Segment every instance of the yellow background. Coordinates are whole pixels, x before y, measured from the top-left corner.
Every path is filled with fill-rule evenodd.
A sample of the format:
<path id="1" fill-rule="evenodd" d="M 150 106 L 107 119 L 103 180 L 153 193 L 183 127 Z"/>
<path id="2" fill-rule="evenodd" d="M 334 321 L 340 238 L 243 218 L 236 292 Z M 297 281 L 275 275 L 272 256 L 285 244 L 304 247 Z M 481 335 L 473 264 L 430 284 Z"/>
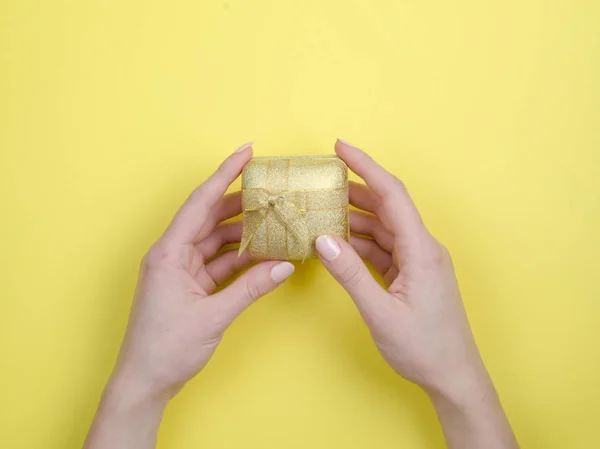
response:
<path id="1" fill-rule="evenodd" d="M 140 0 L 130 1 L 2 0 L 0 8 L 0 447 L 60 449 L 80 447 L 121 343 L 140 258 L 165 227 L 179 205 L 234 147 L 254 139 L 256 155 L 329 154 L 337 136 L 361 146 L 406 182 L 431 231 L 450 248 L 476 338 L 523 448 L 590 448 L 599 446 L 600 384 L 600 4 L 594 0 L 558 1 L 344 1 Z M 169 405 L 159 436 L 159 448 L 442 448 L 444 443 L 432 408 L 418 388 L 396 377 L 380 358 L 352 303 L 316 261 L 299 266 L 295 277 L 275 293 L 263 298 L 233 325 L 209 366 Z"/>

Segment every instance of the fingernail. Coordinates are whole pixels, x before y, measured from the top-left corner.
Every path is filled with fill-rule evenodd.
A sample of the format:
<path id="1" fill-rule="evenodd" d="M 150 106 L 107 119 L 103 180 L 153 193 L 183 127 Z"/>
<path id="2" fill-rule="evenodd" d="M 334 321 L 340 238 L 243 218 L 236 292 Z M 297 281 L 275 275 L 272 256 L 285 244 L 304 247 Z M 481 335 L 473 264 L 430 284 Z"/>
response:
<path id="1" fill-rule="evenodd" d="M 317 250 L 322 257 L 328 261 L 332 261 L 338 257 L 341 251 L 339 246 L 336 241 L 332 238 L 326 235 L 320 235 L 316 240 L 315 245 Z"/>
<path id="2" fill-rule="evenodd" d="M 349 146 L 353 148 L 359 148 L 357 147 L 356 146 L 352 144 L 347 141 L 340 138 L 336 139 L 341 143 L 345 145 Z"/>
<path id="3" fill-rule="evenodd" d="M 246 143 L 238 148 L 239 149 L 236 149 L 234 153 L 240 153 L 244 151 L 250 147 L 251 147 L 254 142 L 252 141 L 247 143 Z"/>
<path id="4" fill-rule="evenodd" d="M 288 262 L 282 262 L 272 267 L 270 274 L 272 279 L 276 283 L 281 283 L 291 275 L 295 271 L 295 267 L 292 263 Z"/>

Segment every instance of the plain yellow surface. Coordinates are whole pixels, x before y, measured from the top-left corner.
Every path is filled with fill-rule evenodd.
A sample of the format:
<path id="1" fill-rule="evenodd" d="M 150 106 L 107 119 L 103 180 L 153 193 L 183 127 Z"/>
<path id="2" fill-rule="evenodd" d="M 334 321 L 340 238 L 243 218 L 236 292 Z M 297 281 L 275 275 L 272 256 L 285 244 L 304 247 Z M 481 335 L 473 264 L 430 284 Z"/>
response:
<path id="1" fill-rule="evenodd" d="M 340 1 L 144 0 L 127 1 L 2 0 L 0 10 L 0 448 L 62 449 L 80 447 L 116 356 L 125 326 L 140 259 L 188 194 L 236 146 L 254 139 L 256 155 L 329 154 L 337 136 L 359 145 L 405 181 L 432 232 L 450 248 L 476 338 L 523 448 L 555 449 L 600 447 L 600 180 L 600 4 L 596 1 Z M 159 437 L 159 448 L 442 448 L 444 443 L 432 407 L 419 389 L 398 378 L 380 358 L 354 306 L 316 261 L 299 266 L 293 280 L 255 305 L 236 322 L 208 366 L 168 407 Z"/>

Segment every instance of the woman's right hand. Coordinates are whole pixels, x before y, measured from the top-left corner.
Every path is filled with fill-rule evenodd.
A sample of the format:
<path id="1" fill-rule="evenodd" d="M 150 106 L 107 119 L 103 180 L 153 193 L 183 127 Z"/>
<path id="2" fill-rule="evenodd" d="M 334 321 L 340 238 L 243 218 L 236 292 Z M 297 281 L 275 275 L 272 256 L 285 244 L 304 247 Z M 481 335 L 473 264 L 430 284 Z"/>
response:
<path id="1" fill-rule="evenodd" d="M 437 410 L 450 448 L 515 448 L 516 444 L 479 353 L 468 323 L 449 253 L 428 231 L 402 182 L 380 166 L 362 151 L 338 139 L 335 147 L 337 155 L 368 184 L 350 183 L 350 203 L 362 211 L 352 211 L 350 218 L 351 232 L 365 237 L 351 236 L 350 244 L 336 236 L 319 236 L 316 247 L 325 266 L 351 296 L 368 326 L 380 352 L 393 369 L 403 377 L 421 386 L 430 396 Z M 383 279 L 388 290 L 383 289 L 371 275 L 361 258 L 369 261 Z M 482 420 L 478 415 L 493 416 L 491 420 Z M 472 439 L 462 439 L 467 434 L 471 434 Z"/>

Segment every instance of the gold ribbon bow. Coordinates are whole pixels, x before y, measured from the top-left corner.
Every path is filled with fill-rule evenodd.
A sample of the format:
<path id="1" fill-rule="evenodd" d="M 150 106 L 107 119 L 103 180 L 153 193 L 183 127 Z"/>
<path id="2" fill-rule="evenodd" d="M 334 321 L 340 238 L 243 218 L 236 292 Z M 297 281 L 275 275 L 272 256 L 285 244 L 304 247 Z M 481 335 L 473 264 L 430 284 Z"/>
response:
<path id="1" fill-rule="evenodd" d="M 261 218 L 255 221 L 252 229 L 245 230 L 242 239 L 239 250 L 240 256 L 250 243 L 255 233 L 266 218 L 268 213 L 272 211 L 285 227 L 291 231 L 301 245 L 303 260 L 308 256 L 309 250 L 308 243 L 311 236 L 311 232 L 308 225 L 305 220 L 302 212 L 295 204 L 303 205 L 307 203 L 307 191 L 284 191 L 277 193 L 272 193 L 266 189 L 259 188 L 244 191 L 244 213 L 259 213 Z"/>
<path id="2" fill-rule="evenodd" d="M 311 229 L 303 213 L 312 210 L 334 210 L 348 207 L 348 198 L 347 189 L 284 190 L 280 191 L 273 191 L 262 188 L 243 189 L 242 195 L 243 210 L 244 214 L 248 213 L 259 214 L 259 219 L 249 220 L 251 225 L 246 228 L 246 220 L 239 251 L 240 255 L 245 251 L 262 223 L 266 220 L 269 213 L 273 212 L 278 219 L 296 238 L 301 248 L 302 260 L 306 259 L 310 253 L 310 246 L 315 235 L 315 230 Z"/>

